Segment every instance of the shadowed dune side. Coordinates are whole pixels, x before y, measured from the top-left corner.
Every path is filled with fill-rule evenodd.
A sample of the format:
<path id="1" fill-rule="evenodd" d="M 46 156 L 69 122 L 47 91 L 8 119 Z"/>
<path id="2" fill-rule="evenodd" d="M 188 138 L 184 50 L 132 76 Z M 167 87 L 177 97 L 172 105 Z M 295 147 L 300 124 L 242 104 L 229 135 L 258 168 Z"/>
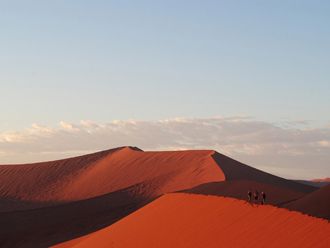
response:
<path id="1" fill-rule="evenodd" d="M 195 248 L 206 247 L 210 248 L 227 247 L 316 247 L 330 247 L 330 225 L 327 221 L 267 205 L 251 205 L 239 200 L 229 198 L 175 193 L 163 196 L 121 220 L 113 225 L 96 232 L 83 239 L 77 241 L 72 248 L 88 248 L 92 247 L 105 248 L 155 247 L 162 248 L 175 247 L 188 248 Z M 63 248 L 65 243 L 57 246 L 57 248 Z"/>
<path id="2" fill-rule="evenodd" d="M 133 212 L 151 201 L 148 195 L 148 186 L 142 184 L 94 198 L 83 200 L 62 205 L 29 210 L 4 213 L 0 213 L 0 226 L 5 228 L 0 228 L 0 247 L 28 247 L 35 248 L 47 247 L 51 245 L 85 235 L 110 225 L 127 215 Z"/>
<path id="3" fill-rule="evenodd" d="M 215 152 L 212 156 L 219 166 L 225 175 L 226 181 L 237 180 L 247 180 L 252 181 L 269 184 L 280 187 L 289 189 L 300 192 L 309 193 L 314 191 L 318 188 L 312 186 L 303 184 L 290 180 L 285 179 L 254 168 L 239 162 L 224 155 Z"/>
<path id="4" fill-rule="evenodd" d="M 330 220 L 330 185 L 327 185 L 314 192 L 311 193 L 295 201 L 289 203 L 283 206 L 289 209 L 294 210 L 305 213 L 306 214 Z"/>
<path id="5" fill-rule="evenodd" d="M 276 205 L 278 206 L 290 201 L 298 199 L 304 196 L 305 193 L 294 191 L 286 188 L 273 186 L 265 183 L 261 183 L 252 181 L 240 180 L 234 181 L 214 182 L 200 185 L 191 189 L 182 191 L 183 192 L 197 194 L 222 196 L 235 198 L 243 200 L 247 200 L 247 191 L 249 190 L 253 192 L 256 190 L 258 190 L 260 194 L 263 190 L 266 194 L 266 203 Z"/>

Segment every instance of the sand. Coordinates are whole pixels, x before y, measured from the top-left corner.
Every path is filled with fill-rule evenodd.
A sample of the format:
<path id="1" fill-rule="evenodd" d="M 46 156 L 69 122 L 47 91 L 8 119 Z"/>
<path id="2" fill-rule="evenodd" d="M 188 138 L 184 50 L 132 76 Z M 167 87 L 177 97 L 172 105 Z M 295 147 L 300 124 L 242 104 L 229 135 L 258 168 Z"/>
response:
<path id="1" fill-rule="evenodd" d="M 211 150 L 205 150 L 145 152 L 135 147 L 123 147 L 72 158 L 40 163 L 17 165 L 0 165 L 0 228 L 0 247 L 45 247 L 69 240 L 74 240 L 109 226 L 131 214 L 167 193 L 184 191 L 196 194 L 207 195 L 228 196 L 240 199 L 245 199 L 247 190 L 264 190 L 267 194 L 267 202 L 279 206 L 302 199 L 317 188 L 278 177 L 251 167 Z M 321 216 L 327 216 L 327 209 Z M 319 216 L 316 210 L 312 215 Z"/>
<path id="2" fill-rule="evenodd" d="M 180 194 L 167 194 L 111 226 L 94 233 L 70 247 L 77 248 L 101 247 L 131 248 L 135 247 L 155 247 L 160 248 L 164 247 L 197 248 L 206 247 L 210 248 L 227 247 L 322 247 L 330 247 L 330 223 L 323 220 L 267 205 L 251 205 L 243 201 L 230 198 L 211 196 Z M 59 244 L 58 248 L 65 246 Z"/>
<path id="3" fill-rule="evenodd" d="M 328 185 L 323 187 L 318 190 L 311 193 L 295 201 L 293 201 L 285 205 L 286 208 L 302 212 L 303 213 L 318 217 L 323 218 L 330 220 L 330 185 Z"/>

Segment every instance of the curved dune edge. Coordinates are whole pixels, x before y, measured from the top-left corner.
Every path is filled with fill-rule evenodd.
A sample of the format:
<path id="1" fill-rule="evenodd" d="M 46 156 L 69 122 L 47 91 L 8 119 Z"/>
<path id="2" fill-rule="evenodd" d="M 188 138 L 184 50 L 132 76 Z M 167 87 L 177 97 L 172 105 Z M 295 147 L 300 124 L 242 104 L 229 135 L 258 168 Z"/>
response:
<path id="1" fill-rule="evenodd" d="M 330 247 L 330 225 L 328 221 L 304 215 L 300 213 L 267 205 L 251 205 L 243 201 L 230 198 L 179 193 L 171 193 L 163 196 L 112 225 L 74 242 L 72 246 L 65 242 L 53 247 L 60 248 L 114 247 L 118 248 L 123 247 L 127 248 L 132 247 L 186 247 L 194 248 L 207 247 L 211 248 L 222 247 Z"/>

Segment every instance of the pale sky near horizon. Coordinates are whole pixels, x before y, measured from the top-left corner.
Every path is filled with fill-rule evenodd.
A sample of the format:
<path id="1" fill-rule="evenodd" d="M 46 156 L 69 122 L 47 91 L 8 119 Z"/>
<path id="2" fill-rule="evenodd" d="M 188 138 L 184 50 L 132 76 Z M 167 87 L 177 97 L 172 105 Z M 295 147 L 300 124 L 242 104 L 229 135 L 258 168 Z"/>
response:
<path id="1" fill-rule="evenodd" d="M 38 160 L 37 156 L 22 156 L 15 160 L 14 154 L 25 150 L 15 150 L 15 142 L 20 142 L 27 129 L 45 128 L 56 129 L 59 122 L 80 125 L 80 120 L 91 120 L 99 125 L 116 120 L 136 120 L 154 123 L 175 118 L 204 119 L 208 120 L 217 117 L 252 117 L 255 123 L 303 123 L 297 130 L 310 138 L 309 129 L 317 129 L 317 138 L 308 141 L 300 151 L 297 143 L 291 156 L 302 156 L 310 144 L 320 144 L 323 153 L 317 177 L 329 169 L 330 157 L 325 155 L 330 149 L 330 28 L 330 1 L 119 1 L 81 0 L 35 1 L 0 1 L 0 28 L 1 32 L 0 47 L 0 163 L 33 160 Z M 173 145 L 145 145 L 150 149 L 160 147 L 183 147 L 181 143 Z M 209 144 L 189 146 L 187 148 L 210 146 L 220 148 L 220 142 Z M 248 162 L 263 165 L 264 161 L 247 158 Z M 87 150 L 95 150 L 104 147 L 100 145 Z M 243 152 L 251 152 L 251 147 L 245 147 Z M 289 159 L 291 164 L 302 161 Z"/>

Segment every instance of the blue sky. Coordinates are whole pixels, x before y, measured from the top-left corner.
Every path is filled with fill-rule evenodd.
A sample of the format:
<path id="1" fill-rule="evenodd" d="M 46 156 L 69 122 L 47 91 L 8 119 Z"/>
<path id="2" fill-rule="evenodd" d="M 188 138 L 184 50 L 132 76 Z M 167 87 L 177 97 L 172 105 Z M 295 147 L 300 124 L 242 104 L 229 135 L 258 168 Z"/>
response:
<path id="1" fill-rule="evenodd" d="M 33 123 L 53 124 L 61 120 L 76 121 L 87 119 L 102 121 L 117 119 L 131 119 L 150 120 L 175 117 L 197 117 L 243 115 L 271 121 L 294 120 L 308 120 L 323 124 L 329 122 L 330 90 L 330 75 L 328 70 L 330 63 L 330 5 L 328 1 L 79 1 L 0 1 L 0 28 L 2 35 L 0 42 L 1 51 L 0 66 L 1 97 L 0 101 L 1 119 L 0 130 L 24 127 Z"/>
<path id="2" fill-rule="evenodd" d="M 106 148 L 110 145 L 138 145 L 147 149 L 183 149 L 186 139 L 190 142 L 185 148 L 213 148 L 260 167 L 277 168 L 282 164 L 286 169 L 278 174 L 308 177 L 310 171 L 299 172 L 287 170 L 291 164 L 301 171 L 298 165 L 303 161 L 316 164 L 318 171 L 314 176 L 321 176 L 327 171 L 330 160 L 330 83 L 330 1 L 322 1 L 121 1 L 79 0 L 35 1 L 0 1 L 0 95 L 0 163 L 22 162 L 56 158 Z M 153 134 L 160 139 L 165 137 L 164 128 L 169 135 L 176 131 L 183 138 L 169 143 L 166 139 L 146 144 L 143 137 L 144 131 L 151 127 L 158 131 Z M 251 138 L 235 141 L 227 135 L 225 142 L 222 138 L 227 127 L 227 118 L 233 118 L 234 123 L 240 123 L 235 130 L 227 129 L 235 138 L 244 135 Z M 95 139 L 95 145 L 79 148 L 85 134 L 91 132 L 98 135 L 86 139 Z M 57 135 L 71 142 L 67 150 L 62 150 L 63 142 L 58 140 Z M 140 132 L 130 136 L 132 125 Z M 203 143 L 203 133 L 213 141 Z M 260 124 L 267 127 L 265 132 L 259 132 Z M 275 154 L 269 163 L 270 154 L 275 148 Z M 280 139 L 284 136 L 291 137 L 290 141 Z M 218 134 L 212 135 L 214 124 Z M 271 135 L 271 140 L 267 140 L 263 135 Z M 193 142 L 194 136 L 200 143 Z"/>

